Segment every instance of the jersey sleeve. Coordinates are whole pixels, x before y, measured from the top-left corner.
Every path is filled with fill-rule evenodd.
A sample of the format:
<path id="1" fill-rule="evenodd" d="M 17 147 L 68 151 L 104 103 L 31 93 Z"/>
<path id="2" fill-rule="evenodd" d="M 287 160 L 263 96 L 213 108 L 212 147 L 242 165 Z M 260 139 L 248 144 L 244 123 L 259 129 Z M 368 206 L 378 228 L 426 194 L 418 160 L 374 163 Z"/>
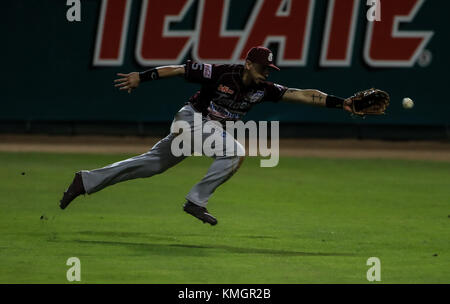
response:
<path id="1" fill-rule="evenodd" d="M 198 63 L 194 61 L 188 60 L 185 65 L 185 79 L 189 82 L 204 84 L 208 84 L 213 82 L 217 80 L 219 76 L 223 73 L 224 69 L 224 65 L 216 65 L 205 63 Z"/>
<path id="2" fill-rule="evenodd" d="M 277 84 L 270 82 L 266 82 L 265 92 L 264 96 L 262 100 L 263 101 L 279 102 L 284 94 L 287 90 L 288 88 L 285 86 Z"/>

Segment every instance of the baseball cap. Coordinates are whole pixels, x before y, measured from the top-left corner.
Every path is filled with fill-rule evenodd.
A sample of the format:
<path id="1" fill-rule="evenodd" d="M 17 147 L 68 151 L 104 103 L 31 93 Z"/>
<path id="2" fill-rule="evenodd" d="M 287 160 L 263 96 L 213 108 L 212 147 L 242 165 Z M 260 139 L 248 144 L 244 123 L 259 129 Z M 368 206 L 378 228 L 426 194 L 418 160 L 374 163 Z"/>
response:
<path id="1" fill-rule="evenodd" d="M 270 67 L 275 69 L 279 71 L 280 69 L 276 66 L 273 63 L 273 54 L 271 50 L 267 48 L 260 46 L 256 47 L 251 48 L 247 54 L 246 59 L 252 62 L 262 64 Z"/>

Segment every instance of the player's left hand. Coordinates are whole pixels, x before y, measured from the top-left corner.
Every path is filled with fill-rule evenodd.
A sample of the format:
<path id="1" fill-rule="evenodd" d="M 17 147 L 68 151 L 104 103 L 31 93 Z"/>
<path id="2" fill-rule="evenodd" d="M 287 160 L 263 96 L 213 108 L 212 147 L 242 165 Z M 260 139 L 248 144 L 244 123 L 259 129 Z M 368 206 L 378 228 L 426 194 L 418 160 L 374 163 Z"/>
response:
<path id="1" fill-rule="evenodd" d="M 347 111 L 349 107 L 352 114 L 357 115 L 363 117 L 366 115 L 383 115 L 387 109 L 390 101 L 390 97 L 388 93 L 378 89 L 372 88 L 357 93 L 345 100 L 344 104 L 348 105 Z"/>
<path id="2" fill-rule="evenodd" d="M 352 106 L 352 102 L 351 98 L 348 98 L 344 100 L 343 106 L 343 110 L 344 110 L 350 113 L 353 113 Z"/>

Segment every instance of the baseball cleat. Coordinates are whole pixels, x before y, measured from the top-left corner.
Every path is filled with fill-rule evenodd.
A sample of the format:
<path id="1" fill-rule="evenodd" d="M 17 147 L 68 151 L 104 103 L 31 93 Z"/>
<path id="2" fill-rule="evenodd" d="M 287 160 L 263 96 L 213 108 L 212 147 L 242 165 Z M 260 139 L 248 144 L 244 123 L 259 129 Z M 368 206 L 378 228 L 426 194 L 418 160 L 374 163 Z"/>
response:
<path id="1" fill-rule="evenodd" d="M 78 196 L 86 193 L 83 184 L 82 179 L 81 172 L 77 172 L 71 184 L 68 188 L 64 193 L 59 205 L 61 209 L 64 209 Z"/>
<path id="2" fill-rule="evenodd" d="M 189 201 L 187 201 L 184 205 L 184 206 L 183 210 L 189 214 L 190 214 L 197 218 L 205 223 L 209 223 L 211 225 L 216 225 L 217 223 L 217 219 L 210 214 L 209 214 L 207 209 L 205 207 L 201 207 Z"/>

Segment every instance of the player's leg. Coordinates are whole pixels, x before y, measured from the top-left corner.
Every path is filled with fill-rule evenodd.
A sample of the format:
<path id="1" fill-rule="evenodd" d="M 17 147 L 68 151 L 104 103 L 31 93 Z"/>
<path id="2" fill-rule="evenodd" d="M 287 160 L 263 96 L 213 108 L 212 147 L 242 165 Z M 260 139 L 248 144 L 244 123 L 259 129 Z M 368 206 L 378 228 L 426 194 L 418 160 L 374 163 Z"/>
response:
<path id="1" fill-rule="evenodd" d="M 190 191 L 186 197 L 186 199 L 195 204 L 202 207 L 206 207 L 209 199 L 216 189 L 234 175 L 234 173 L 238 170 L 244 159 L 243 155 L 240 157 L 238 156 L 228 157 L 216 157 L 213 163 L 209 168 L 207 173 L 200 182 L 197 183 Z"/>
<path id="2" fill-rule="evenodd" d="M 232 145 L 224 145 L 223 156 L 214 156 L 215 159 L 208 171 L 201 181 L 196 184 L 190 191 L 186 197 L 187 201 L 184 207 L 185 211 L 195 216 L 204 222 L 207 222 L 213 225 L 217 224 L 217 220 L 210 214 L 206 208 L 209 199 L 216 189 L 230 178 L 240 167 L 244 159 L 245 149 L 240 143 L 233 139 L 228 142 Z M 224 133 L 228 136 L 232 136 L 229 133 Z"/>
<path id="3" fill-rule="evenodd" d="M 72 183 L 64 193 L 63 197 L 60 202 L 60 208 L 65 209 L 69 203 L 79 195 L 87 193 L 91 194 L 101 190 L 106 187 L 117 183 L 132 179 L 149 177 L 163 172 L 183 160 L 185 156 L 176 157 L 172 155 L 170 148 L 173 139 L 176 135 L 170 134 L 161 140 L 156 144 L 147 153 L 114 163 L 105 167 L 93 170 L 84 170 L 77 172 Z"/>
<path id="4" fill-rule="evenodd" d="M 185 156 L 176 157 L 171 154 L 171 144 L 175 134 L 170 134 L 153 146 L 151 150 L 146 153 L 121 161 L 115 163 L 102 168 L 88 171 L 88 170 L 81 171 L 83 183 L 86 193 L 91 194 L 96 192 L 108 186 L 121 182 L 133 179 L 150 177 L 161 173 L 177 164 L 185 158 Z"/>
<path id="5" fill-rule="evenodd" d="M 172 133 L 153 146 L 151 150 L 144 154 L 109 165 L 105 167 L 93 170 L 86 170 L 76 173 L 75 177 L 72 183 L 64 193 L 63 197 L 60 202 L 60 208 L 65 209 L 69 203 L 79 195 L 85 193 L 92 194 L 108 186 L 121 182 L 132 179 L 149 177 L 163 172 L 183 160 L 187 156 L 173 156 L 171 149 L 171 144 L 176 135 Z M 176 115 L 174 121 L 179 120 L 190 121 L 193 117 L 193 109 L 189 107 L 183 107 Z"/>

